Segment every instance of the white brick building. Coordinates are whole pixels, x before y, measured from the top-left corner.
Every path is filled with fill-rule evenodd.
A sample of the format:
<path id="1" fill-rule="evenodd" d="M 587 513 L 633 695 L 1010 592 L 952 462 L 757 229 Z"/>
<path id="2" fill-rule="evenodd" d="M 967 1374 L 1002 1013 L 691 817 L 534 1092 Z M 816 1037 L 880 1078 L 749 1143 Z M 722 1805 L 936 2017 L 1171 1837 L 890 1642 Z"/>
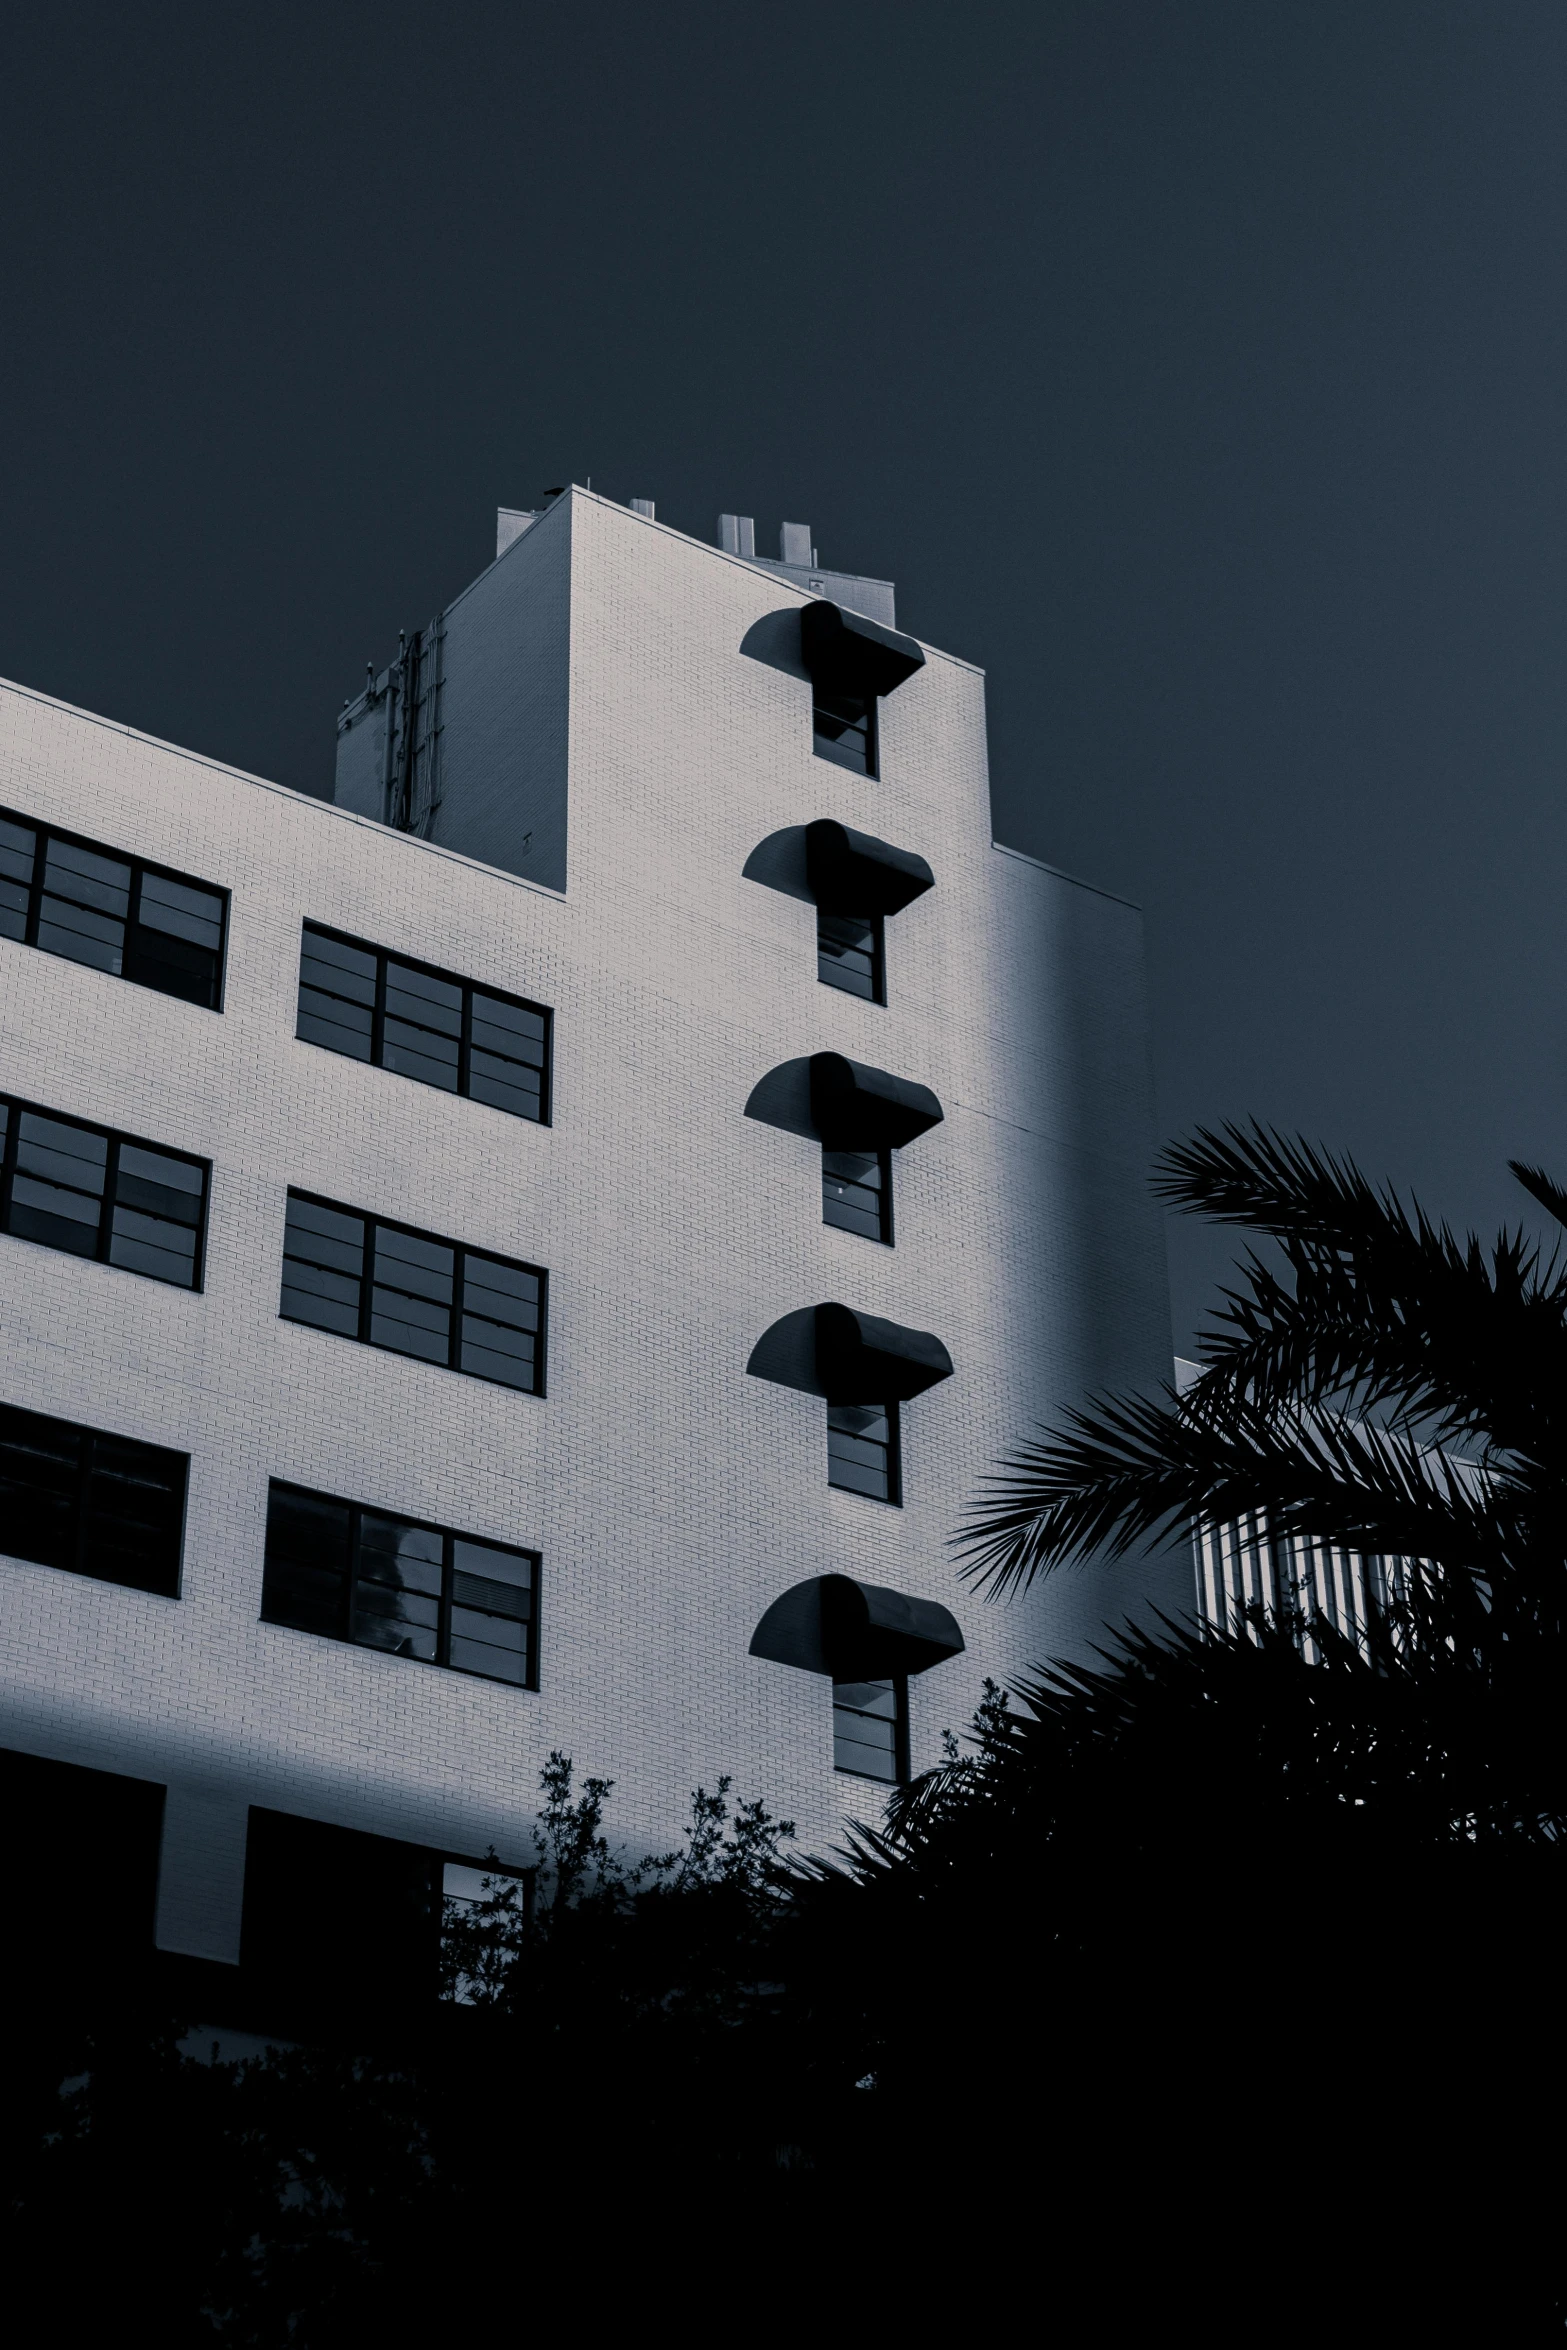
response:
<path id="1" fill-rule="evenodd" d="M 991 843 L 982 675 L 935 649 L 878 703 L 878 775 L 819 754 L 799 613 L 826 600 L 891 618 L 890 588 L 755 558 L 731 521 L 711 547 L 577 489 L 527 524 L 503 517 L 501 556 L 413 648 L 425 665 L 416 759 L 385 723 L 407 663 L 340 721 L 339 806 L 319 803 L 14 686 L 0 692 L 0 810 L 46 854 L 46 827 L 229 894 L 221 1011 L 38 947 L 41 864 L 0 947 L 5 1096 L 211 1165 L 199 1290 L 24 1236 L 20 1207 L 0 1237 L 1 1404 L 189 1456 L 177 1598 L 15 1556 L 0 1565 L 0 1746 L 164 1786 L 158 1942 L 212 1960 L 238 1957 L 250 1807 L 356 1828 L 442 1853 L 526 1862 L 540 1765 L 553 1747 L 616 1782 L 610 1824 L 631 1843 L 670 1841 L 696 1783 L 726 1772 L 824 1849 L 882 1790 L 835 1768 L 831 1676 L 749 1653 L 766 1610 L 792 1587 L 833 1574 L 952 1611 L 966 1646 L 911 1681 L 906 1740 L 916 1770 L 972 1711 L 982 1680 L 1085 1645 L 1139 1597 L 1177 1613 L 1188 1596 L 1183 1562 L 1056 1578 L 1016 1606 L 984 1606 L 956 1579 L 945 1543 L 984 1469 L 1037 1420 L 1095 1388 L 1158 1382 L 1170 1360 L 1161 1231 L 1145 1185 L 1150 1141 L 1139 923 L 1133 908 Z M 271 1480 L 537 1555 L 536 1689 L 262 1620 Z M 536 1394 L 279 1316 L 289 1189 L 548 1273 L 547 1383 Z M 298 1037 L 301 937 L 307 921 L 553 1014 L 551 1123 L 542 1124 Z M 901 1505 L 830 1486 L 824 1397 L 746 1370 L 758 1341 L 784 1318 L 827 1301 L 940 1340 L 953 1369 L 901 1409 Z M 935 1093 L 944 1118 L 892 1153 L 896 1245 L 824 1222 L 822 1158 L 798 1064 L 826 1052 Z M 886 1005 L 821 981 L 802 828 L 828 819 L 929 865 L 935 882 L 885 921 Z M 898 640 L 850 626 L 849 659 L 897 659 Z"/>

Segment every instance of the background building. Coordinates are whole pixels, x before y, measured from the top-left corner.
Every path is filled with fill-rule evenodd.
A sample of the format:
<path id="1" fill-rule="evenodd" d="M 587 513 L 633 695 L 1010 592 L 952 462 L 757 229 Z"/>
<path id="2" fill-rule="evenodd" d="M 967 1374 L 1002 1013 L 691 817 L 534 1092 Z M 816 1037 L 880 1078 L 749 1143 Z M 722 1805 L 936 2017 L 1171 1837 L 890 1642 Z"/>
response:
<path id="1" fill-rule="evenodd" d="M 497 560 L 343 710 L 333 806 L 10 686 L 0 701 L 5 1158 L 0 1200 L 5 1564 L 0 1573 L 0 1742 L 14 1755 L 96 1770 L 152 1791 L 161 1947 L 232 1962 L 265 1900 L 313 1899 L 373 1836 L 409 1862 L 528 1861 L 540 1766 L 556 1748 L 615 1783 L 611 1824 L 632 1845 L 670 1842 L 695 1784 L 728 1773 L 822 1849 L 972 1713 L 983 1679 L 1084 1649 L 1128 1609 L 1187 1604 L 1182 1560 L 1056 1577 L 1014 1606 L 984 1606 L 955 1579 L 946 1539 L 984 1469 L 1037 1420 L 1095 1388 L 1157 1383 L 1170 1359 L 1161 1228 L 1150 1198 L 1147 1052 L 1136 910 L 992 843 L 981 672 L 895 632 L 891 585 L 822 571 L 804 526 L 769 563 L 740 517 L 710 546 L 575 488 L 532 515 L 502 512 Z"/>

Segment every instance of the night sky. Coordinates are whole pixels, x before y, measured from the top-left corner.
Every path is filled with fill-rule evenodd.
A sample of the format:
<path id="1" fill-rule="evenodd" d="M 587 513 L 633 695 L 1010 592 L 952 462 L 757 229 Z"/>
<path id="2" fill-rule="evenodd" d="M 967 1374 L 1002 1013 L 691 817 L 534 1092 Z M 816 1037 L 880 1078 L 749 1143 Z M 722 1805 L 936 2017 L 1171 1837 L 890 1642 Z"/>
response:
<path id="1" fill-rule="evenodd" d="M 997 836 L 1145 906 L 1161 1132 L 1253 1113 L 1352 1152 L 1462 1223 L 1512 1215 L 1509 1154 L 1567 1167 L 1564 752 L 1567 748 L 1567 8 L 1527 0 L 1061 4 L 521 5 L 83 8 L 60 1 L 9 20 L 0 261 L 0 673 L 308 791 L 329 787 L 337 705 L 493 553 L 493 512 L 573 477 L 711 540 L 720 509 L 753 514 L 768 554 L 782 518 L 810 522 L 824 563 L 895 578 L 902 625 L 988 668 Z M 1190 1226 L 1171 1232 L 1175 1327 L 1184 1342 L 1224 1252 Z"/>

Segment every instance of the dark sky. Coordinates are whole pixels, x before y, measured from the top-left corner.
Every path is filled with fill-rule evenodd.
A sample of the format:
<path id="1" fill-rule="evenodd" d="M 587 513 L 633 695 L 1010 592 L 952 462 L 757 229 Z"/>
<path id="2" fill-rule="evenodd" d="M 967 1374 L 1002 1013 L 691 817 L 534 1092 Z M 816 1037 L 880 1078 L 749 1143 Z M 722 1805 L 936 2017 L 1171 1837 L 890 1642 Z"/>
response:
<path id="1" fill-rule="evenodd" d="M 988 667 L 998 835 L 1145 905 L 1162 1131 L 1253 1113 L 1352 1151 L 1462 1222 L 1511 1214 L 1508 1154 L 1567 1164 L 1564 1110 L 1567 638 L 1567 9 L 1530 0 L 1254 0 L 665 4 L 84 8 L 63 0 L 9 20 L 0 261 L 0 672 L 308 790 L 325 788 L 343 695 L 489 558 L 495 509 L 576 477 L 708 538 L 721 509 L 810 521 L 825 562 L 895 577 L 904 624 Z M 1171 1233 L 1177 1338 L 1187 1334 L 1218 1260 L 1202 1232 Z"/>

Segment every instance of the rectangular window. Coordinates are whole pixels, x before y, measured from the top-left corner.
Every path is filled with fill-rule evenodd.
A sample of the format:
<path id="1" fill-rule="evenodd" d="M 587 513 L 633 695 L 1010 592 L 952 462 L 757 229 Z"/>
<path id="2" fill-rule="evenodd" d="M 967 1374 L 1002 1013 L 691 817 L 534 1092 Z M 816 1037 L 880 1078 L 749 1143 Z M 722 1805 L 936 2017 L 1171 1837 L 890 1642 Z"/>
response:
<path id="1" fill-rule="evenodd" d="M 864 918 L 818 912 L 818 977 L 821 982 L 881 1005 L 885 1003 L 884 924 L 880 916 Z"/>
<path id="2" fill-rule="evenodd" d="M 294 1320 L 529 1393 L 544 1393 L 546 1274 L 540 1269 L 487 1254 L 289 1190 L 280 1314 Z"/>
<path id="3" fill-rule="evenodd" d="M 903 1784 L 909 1775 L 907 1724 L 907 1678 L 860 1682 L 833 1682 L 834 1766 L 838 1771 L 890 1784 Z"/>
<path id="4" fill-rule="evenodd" d="M 55 829 L 0 815 L 0 934 L 206 1008 L 221 1009 L 227 892 L 92 845 Z"/>
<path id="5" fill-rule="evenodd" d="M 892 1219 L 891 1154 L 888 1150 L 867 1153 L 823 1150 L 822 1162 L 823 1222 L 891 1246 L 893 1238 Z"/>
<path id="6" fill-rule="evenodd" d="M 857 1493 L 897 1506 L 901 1501 L 898 1415 L 896 1404 L 828 1405 L 828 1465 L 830 1486 Z"/>
<path id="7" fill-rule="evenodd" d="M 263 1620 L 528 1689 L 537 1687 L 538 1556 L 274 1481 L 270 1484 L 262 1608 Z"/>
<path id="8" fill-rule="evenodd" d="M 17 1558 L 169 1598 L 178 1596 L 188 1456 L 16 1408 L 0 1406 L 0 1549 Z"/>
<path id="9" fill-rule="evenodd" d="M 813 689 L 813 746 L 815 753 L 855 773 L 869 777 L 876 776 L 876 698 L 828 691 L 817 685 Z"/>
<path id="10" fill-rule="evenodd" d="M 550 1013 L 545 1009 L 438 972 L 306 922 L 304 928 L 296 1034 L 302 1039 L 539 1123 L 549 1123 Z"/>
<path id="11" fill-rule="evenodd" d="M 14 1236 L 115 1265 L 189 1290 L 201 1288 L 208 1167 L 203 1161 L 0 1097 L 0 1229 Z"/>
<path id="12" fill-rule="evenodd" d="M 440 1917 L 439 1996 L 459 2004 L 491 2004 L 500 1996 L 533 1912 L 536 1877 L 535 1870 L 504 1867 L 492 1859 L 483 1864 L 439 1858 L 434 1862 Z"/>

